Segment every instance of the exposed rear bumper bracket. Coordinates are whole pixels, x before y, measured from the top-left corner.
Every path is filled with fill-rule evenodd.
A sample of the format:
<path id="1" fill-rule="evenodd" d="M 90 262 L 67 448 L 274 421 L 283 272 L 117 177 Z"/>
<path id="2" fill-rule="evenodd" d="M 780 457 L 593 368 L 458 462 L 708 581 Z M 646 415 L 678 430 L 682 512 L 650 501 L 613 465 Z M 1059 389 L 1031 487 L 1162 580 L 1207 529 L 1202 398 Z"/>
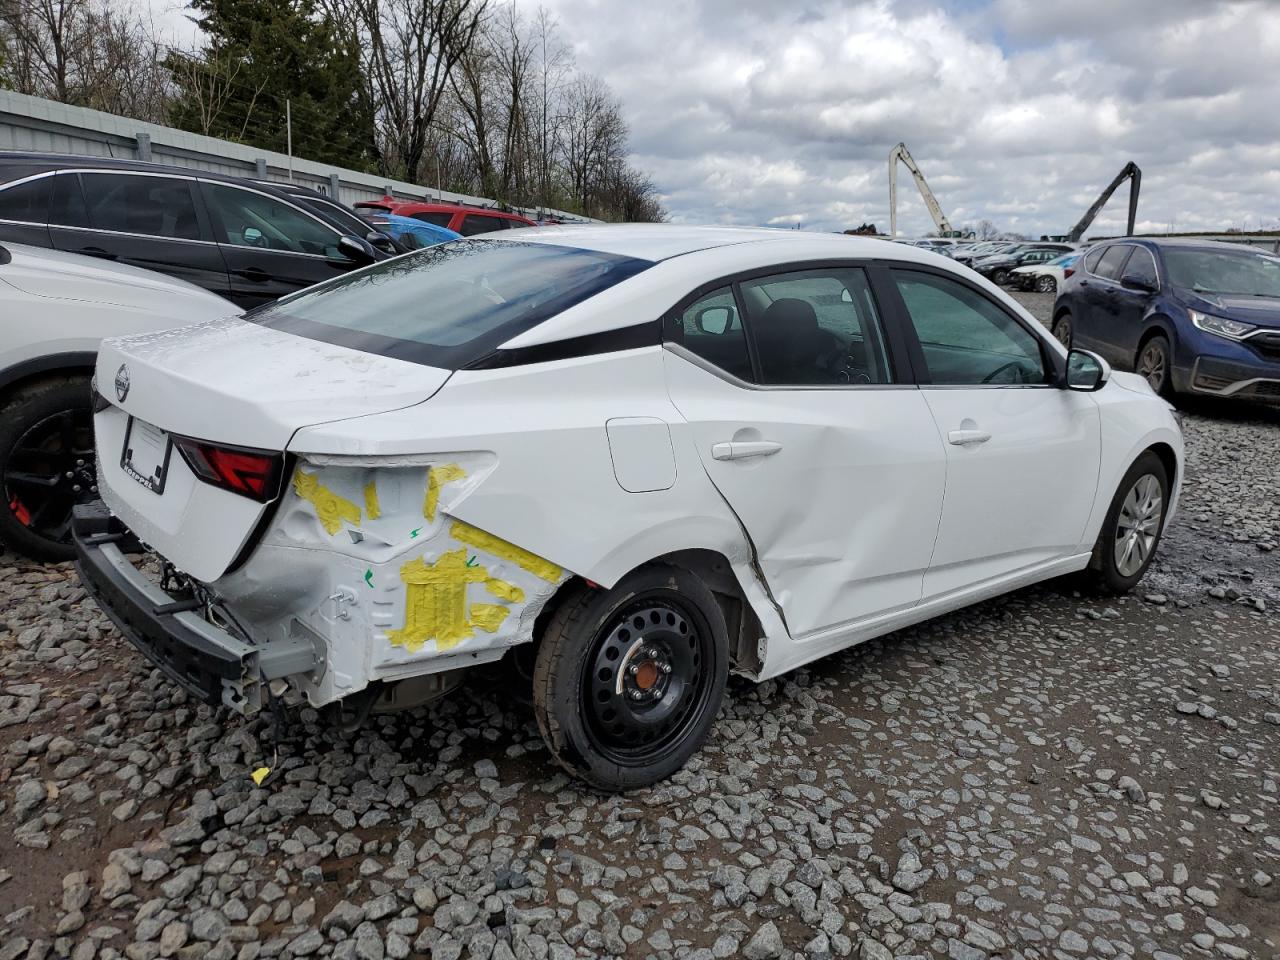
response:
<path id="1" fill-rule="evenodd" d="M 73 535 L 77 556 L 76 565 L 84 586 L 125 637 L 161 671 L 199 700 L 212 705 L 222 704 L 242 714 L 253 714 L 261 708 L 263 682 L 316 668 L 317 652 L 312 644 L 297 636 L 261 645 L 251 645 L 203 619 L 187 601 L 171 597 L 148 579 L 128 561 L 117 545 L 127 534 L 122 525 L 100 504 L 74 508 Z"/>

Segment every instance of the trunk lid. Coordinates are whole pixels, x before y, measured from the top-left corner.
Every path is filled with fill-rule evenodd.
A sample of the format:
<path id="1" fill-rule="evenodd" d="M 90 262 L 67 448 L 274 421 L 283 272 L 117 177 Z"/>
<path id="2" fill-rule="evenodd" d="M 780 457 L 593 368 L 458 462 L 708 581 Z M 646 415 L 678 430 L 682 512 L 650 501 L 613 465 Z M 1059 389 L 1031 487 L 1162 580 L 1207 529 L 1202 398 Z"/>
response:
<path id="1" fill-rule="evenodd" d="M 100 492 L 108 505 L 139 537 L 183 571 L 206 583 L 220 577 L 244 550 L 269 505 L 201 480 L 169 438 L 176 435 L 234 448 L 254 448 L 283 454 L 297 429 L 411 406 L 429 399 L 450 377 L 450 371 L 366 353 L 269 329 L 233 317 L 171 331 L 103 341 L 96 370 L 99 393 L 112 404 L 95 416 Z"/>
<path id="2" fill-rule="evenodd" d="M 96 366 L 100 394 L 127 412 L 165 430 L 195 438 L 272 450 L 284 450 L 295 431 L 302 427 L 402 408 L 427 400 L 446 382 L 451 371 L 381 356 L 273 330 L 236 318 L 228 318 L 181 329 L 103 341 Z M 123 392 L 115 385 L 123 367 L 128 385 Z"/>

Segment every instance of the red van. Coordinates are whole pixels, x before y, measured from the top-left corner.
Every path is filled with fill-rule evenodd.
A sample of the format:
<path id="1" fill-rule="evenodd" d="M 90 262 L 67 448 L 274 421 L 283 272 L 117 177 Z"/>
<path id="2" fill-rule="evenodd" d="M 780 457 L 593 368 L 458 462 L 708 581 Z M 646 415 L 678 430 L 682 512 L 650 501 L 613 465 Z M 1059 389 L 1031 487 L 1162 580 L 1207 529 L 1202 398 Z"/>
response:
<path id="1" fill-rule="evenodd" d="M 450 229 L 465 236 L 469 236 L 505 229 L 536 226 L 535 222 L 525 217 L 488 208 L 440 202 L 403 201 L 388 197 L 375 201 L 363 201 L 353 204 L 356 209 L 375 210 L 413 218 Z"/>

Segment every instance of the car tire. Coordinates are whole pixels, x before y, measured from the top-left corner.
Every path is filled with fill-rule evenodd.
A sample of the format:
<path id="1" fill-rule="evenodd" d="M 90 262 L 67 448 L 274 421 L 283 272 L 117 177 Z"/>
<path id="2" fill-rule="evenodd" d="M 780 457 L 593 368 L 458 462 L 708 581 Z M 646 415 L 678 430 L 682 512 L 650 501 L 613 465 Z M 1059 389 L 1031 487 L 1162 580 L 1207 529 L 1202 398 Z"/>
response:
<path id="1" fill-rule="evenodd" d="M 1054 277 L 1047 275 L 1042 275 L 1035 280 L 1035 291 L 1043 293 L 1052 293 L 1056 291 L 1056 282 Z"/>
<path id="2" fill-rule="evenodd" d="M 1133 463 L 1120 482 L 1104 520 L 1089 565 L 1090 578 L 1095 589 L 1105 593 L 1118 594 L 1131 590 L 1144 576 L 1159 547 L 1169 500 L 1170 481 L 1164 464 L 1154 452 L 1146 451 Z"/>
<path id="3" fill-rule="evenodd" d="M 1156 333 L 1142 342 L 1135 357 L 1134 371 L 1144 378 L 1158 395 L 1169 399 L 1173 393 L 1171 382 L 1171 351 L 1169 340 L 1161 333 Z"/>
<path id="4" fill-rule="evenodd" d="M 631 790 L 656 783 L 679 770 L 704 742 L 717 715 L 724 693 L 728 670 L 728 635 L 723 615 L 710 590 L 692 573 L 667 564 L 651 564 L 630 573 L 611 590 L 575 583 L 549 619 L 541 637 L 533 677 L 534 712 L 543 737 L 556 761 L 569 772 L 596 788 L 612 792 Z"/>
<path id="5" fill-rule="evenodd" d="M 72 559 L 74 553 L 69 534 L 71 506 L 97 500 L 91 405 L 88 376 L 54 377 L 21 387 L 7 397 L 0 421 L 0 492 L 3 496 L 0 512 L 0 539 L 9 549 L 41 562 L 58 562 Z"/>
<path id="6" fill-rule="evenodd" d="M 992 281 L 998 285 L 1004 285 L 1008 282 L 1010 275 L 1010 271 L 1003 268 L 994 270 L 991 276 Z"/>
<path id="7" fill-rule="evenodd" d="M 1073 335 L 1073 317 L 1069 311 L 1064 311 L 1054 321 L 1051 331 L 1054 337 L 1070 351 L 1071 343 Z"/>

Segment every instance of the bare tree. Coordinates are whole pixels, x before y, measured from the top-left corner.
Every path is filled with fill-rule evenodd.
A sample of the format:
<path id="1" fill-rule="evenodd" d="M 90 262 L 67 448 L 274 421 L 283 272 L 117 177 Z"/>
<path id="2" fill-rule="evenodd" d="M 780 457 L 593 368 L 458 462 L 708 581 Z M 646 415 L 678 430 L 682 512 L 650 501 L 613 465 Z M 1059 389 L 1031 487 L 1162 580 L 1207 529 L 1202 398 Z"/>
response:
<path id="1" fill-rule="evenodd" d="M 434 120 L 451 73 L 460 58 L 470 49 L 485 18 L 489 0 L 325 0 L 338 21 L 353 25 L 359 35 L 364 69 L 376 109 L 384 163 L 411 179 L 420 176 Z"/>

